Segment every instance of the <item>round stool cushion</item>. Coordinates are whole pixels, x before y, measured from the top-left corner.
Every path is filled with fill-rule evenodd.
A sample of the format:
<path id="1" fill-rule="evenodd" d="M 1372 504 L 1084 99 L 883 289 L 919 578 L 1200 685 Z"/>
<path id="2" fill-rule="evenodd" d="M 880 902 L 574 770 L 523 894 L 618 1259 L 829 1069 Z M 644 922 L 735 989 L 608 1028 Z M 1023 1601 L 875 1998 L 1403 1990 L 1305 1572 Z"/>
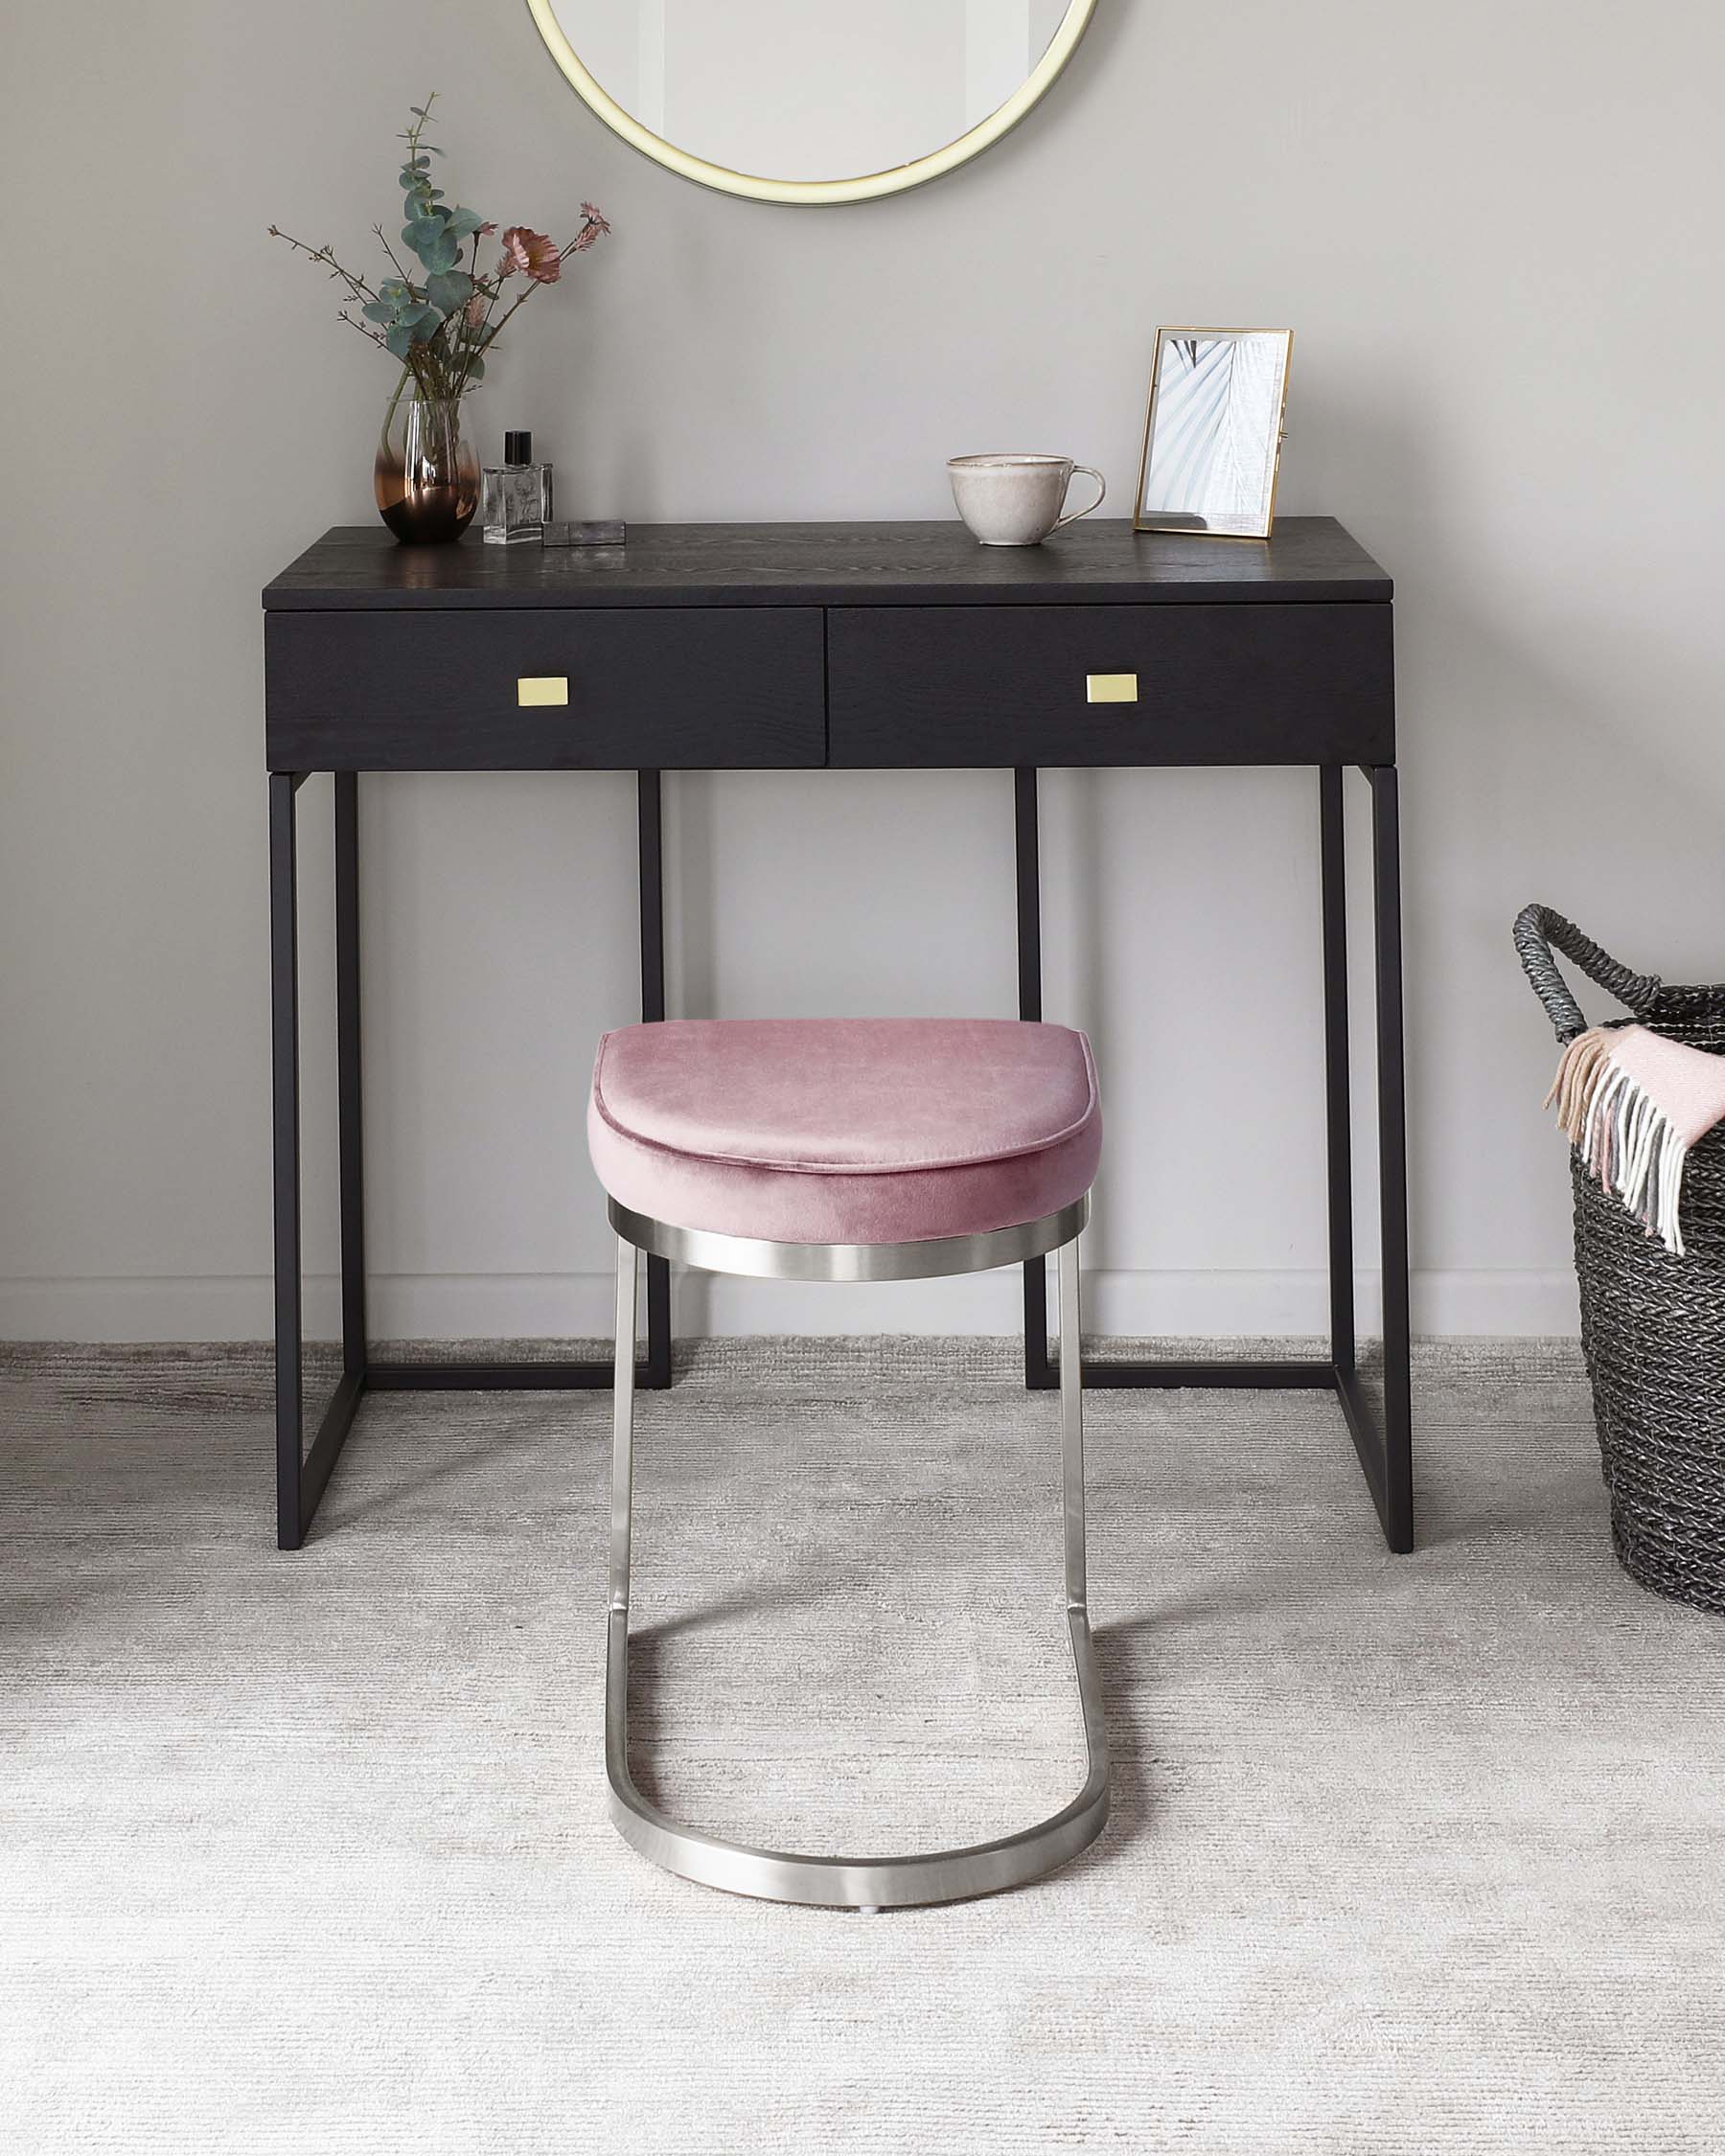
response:
<path id="1" fill-rule="evenodd" d="M 972 1234 L 1036 1220 L 1073 1202 L 1092 1186 L 1101 1151 L 1100 1107 L 1091 1048 L 1083 1033 L 1054 1025 L 1003 1020 L 678 1020 L 626 1027 L 601 1039 L 587 1120 L 590 1156 L 602 1184 L 626 1208 L 670 1225 L 746 1238 L 795 1243 L 891 1243 Z"/>

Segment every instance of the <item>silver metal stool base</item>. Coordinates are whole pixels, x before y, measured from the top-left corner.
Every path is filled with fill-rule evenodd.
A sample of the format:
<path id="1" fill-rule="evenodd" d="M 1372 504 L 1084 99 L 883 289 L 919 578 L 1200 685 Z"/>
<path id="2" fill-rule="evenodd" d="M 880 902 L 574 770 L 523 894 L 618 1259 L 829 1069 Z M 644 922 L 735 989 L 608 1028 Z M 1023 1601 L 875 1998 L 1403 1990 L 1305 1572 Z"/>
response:
<path id="1" fill-rule="evenodd" d="M 679 1823 L 642 1797 L 630 1775 L 628 1760 L 629 1604 L 632 1519 L 637 1249 L 668 1250 L 685 1233 L 610 1206 L 619 1233 L 606 1725 L 610 1816 L 622 1836 L 641 1853 L 672 1873 L 724 1891 L 792 1903 L 869 1911 L 974 1898 L 1027 1883 L 1070 1861 L 1098 1837 L 1109 1815 L 1109 1759 L 1100 1687 L 1087 1610 L 1079 1290 L 1077 1236 L 1088 1215 L 1087 1200 L 1058 1214 L 990 1237 L 954 1239 L 950 1265 L 931 1265 L 932 1245 L 820 1246 L 738 1245 L 736 1271 L 762 1274 L 764 1251 L 794 1251 L 794 1277 L 857 1278 L 921 1277 L 978 1269 L 976 1263 L 1014 1263 L 1032 1247 L 1058 1248 L 1060 1358 L 1067 1622 L 1086 1737 L 1088 1770 L 1080 1792 L 1059 1812 L 1015 1834 L 972 1846 L 895 1857 L 816 1856 L 749 1846 Z M 702 1235 L 699 1258 L 684 1247 L 678 1253 L 711 1270 L 729 1271 L 725 1237 Z"/>

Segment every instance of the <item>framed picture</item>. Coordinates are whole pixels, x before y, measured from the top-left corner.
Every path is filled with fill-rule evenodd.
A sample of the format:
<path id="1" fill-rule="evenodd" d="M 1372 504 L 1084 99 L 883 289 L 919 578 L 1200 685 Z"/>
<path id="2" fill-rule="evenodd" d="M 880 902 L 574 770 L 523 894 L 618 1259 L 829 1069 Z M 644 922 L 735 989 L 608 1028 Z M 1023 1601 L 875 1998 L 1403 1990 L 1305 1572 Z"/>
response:
<path id="1" fill-rule="evenodd" d="M 1228 538 L 1268 538 L 1272 531 L 1293 337 L 1291 331 L 1162 327 L 1157 333 L 1134 524 L 1137 531 L 1171 531 Z"/>

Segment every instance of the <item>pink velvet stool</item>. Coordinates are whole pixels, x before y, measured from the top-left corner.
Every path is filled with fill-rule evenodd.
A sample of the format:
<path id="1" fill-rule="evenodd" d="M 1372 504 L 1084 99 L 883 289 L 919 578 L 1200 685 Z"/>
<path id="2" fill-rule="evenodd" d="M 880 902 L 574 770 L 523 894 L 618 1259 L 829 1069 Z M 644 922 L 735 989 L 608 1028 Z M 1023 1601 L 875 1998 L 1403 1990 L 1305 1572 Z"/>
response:
<path id="1" fill-rule="evenodd" d="M 628 1027 L 601 1039 L 588 1111 L 588 1143 L 618 1241 L 606 1757 L 613 1822 L 636 1849 L 670 1870 L 710 1886 L 770 1899 L 867 1910 L 970 1898 L 1028 1881 L 1068 1861 L 1099 1834 L 1108 1814 L 1108 1745 L 1087 1612 L 1078 1245 L 1102 1143 L 1100 1110 L 1091 1048 L 1083 1034 L 1050 1024 L 987 1020 L 674 1021 Z M 714 1272 L 774 1279 L 844 1281 L 922 1279 L 1015 1264 L 1057 1250 L 1067 1616 L 1089 1756 L 1086 1783 L 1070 1803 L 1046 1820 L 996 1842 L 898 1857 L 813 1856 L 743 1846 L 676 1822 L 641 1796 L 629 1774 L 627 1718 L 637 1253 L 645 1252 Z"/>

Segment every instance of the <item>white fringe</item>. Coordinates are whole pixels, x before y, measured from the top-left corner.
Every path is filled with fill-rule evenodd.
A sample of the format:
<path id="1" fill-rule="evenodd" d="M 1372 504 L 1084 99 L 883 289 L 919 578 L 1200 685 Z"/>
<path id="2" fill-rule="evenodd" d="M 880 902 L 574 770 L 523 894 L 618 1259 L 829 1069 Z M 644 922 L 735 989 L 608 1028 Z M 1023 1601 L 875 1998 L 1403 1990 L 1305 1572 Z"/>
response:
<path id="1" fill-rule="evenodd" d="M 1651 1237 L 1657 1237 L 1675 1256 L 1687 1255 L 1679 1217 L 1687 1149 L 1657 1102 L 1612 1059 L 1610 1032 L 1596 1027 L 1576 1038 L 1566 1048 L 1546 1105 L 1558 1102 L 1558 1122 L 1603 1190 L 1617 1196 Z"/>

